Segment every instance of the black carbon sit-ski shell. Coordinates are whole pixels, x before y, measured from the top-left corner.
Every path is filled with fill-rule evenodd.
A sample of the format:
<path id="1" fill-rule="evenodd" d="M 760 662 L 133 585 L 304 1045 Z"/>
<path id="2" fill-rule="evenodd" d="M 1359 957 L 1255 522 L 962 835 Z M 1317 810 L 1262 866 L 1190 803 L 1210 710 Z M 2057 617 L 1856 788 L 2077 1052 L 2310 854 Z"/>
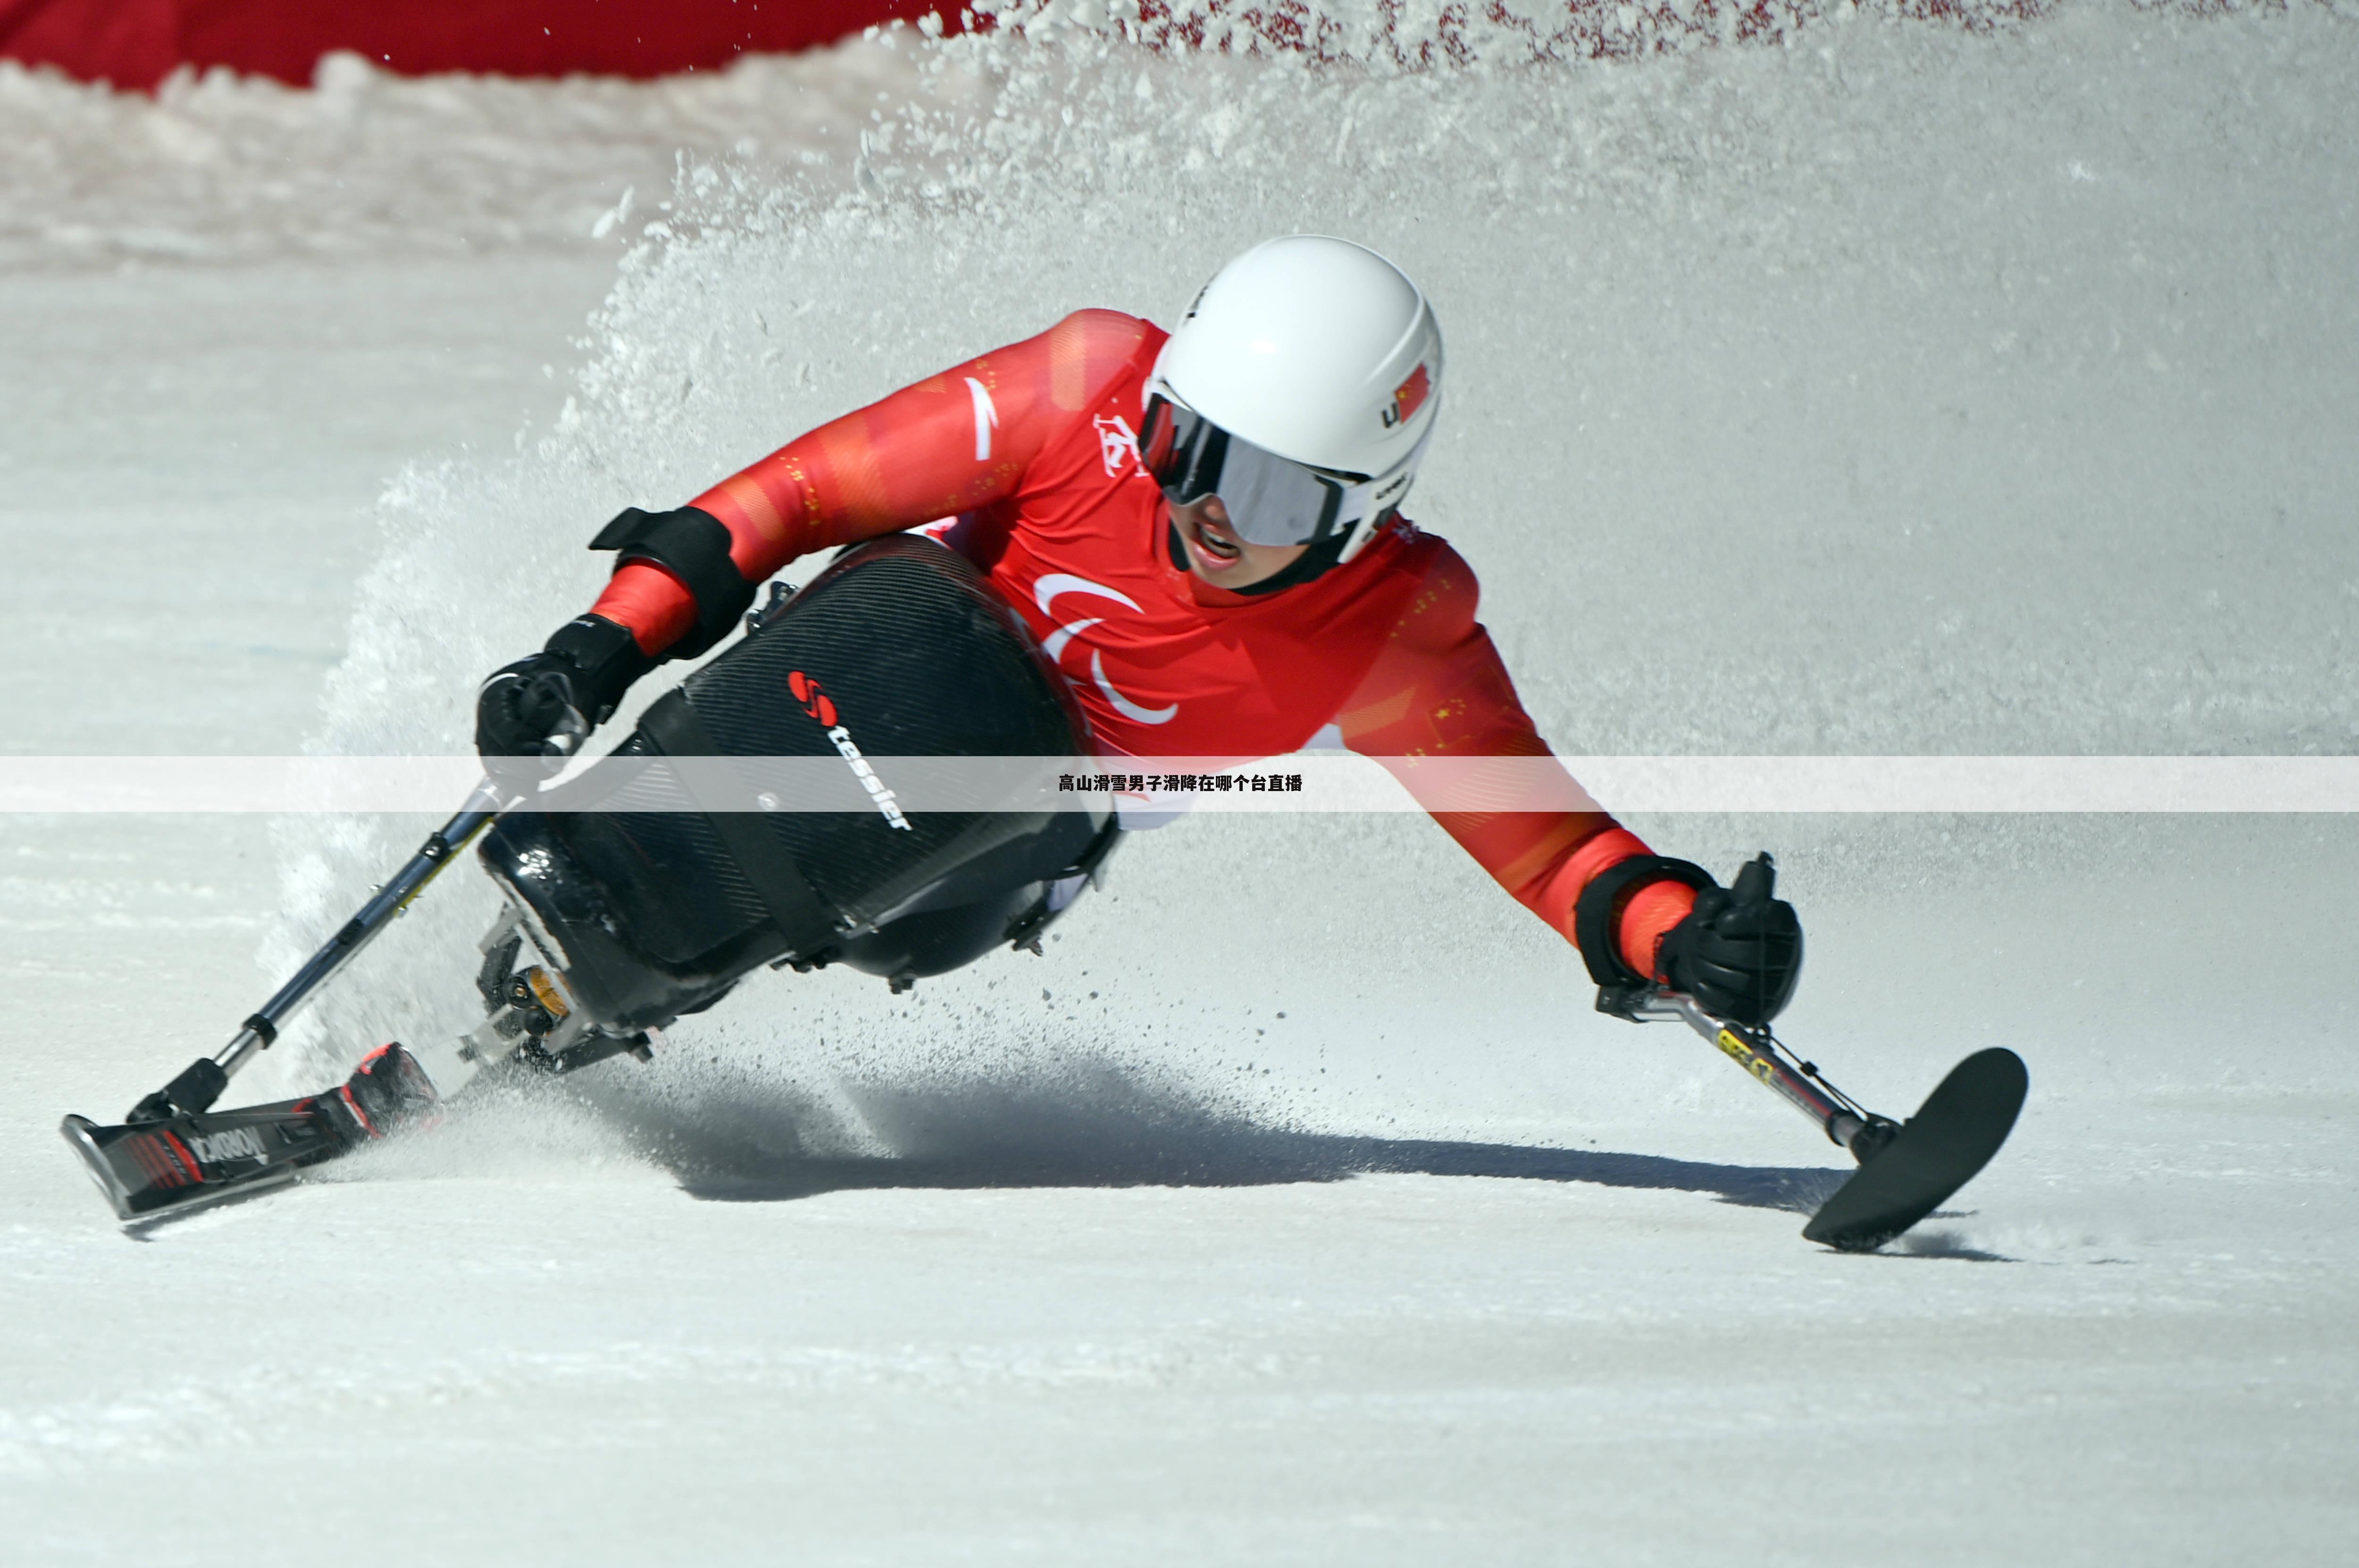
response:
<path id="1" fill-rule="evenodd" d="M 484 836 L 484 863 L 529 914 L 527 924 L 596 1022 L 611 1031 L 641 1028 L 708 1005 L 749 968 L 781 958 L 837 960 L 886 975 L 922 975 L 957 967 L 999 942 L 1045 894 L 1046 883 L 1081 863 L 1106 824 L 1106 810 L 1085 795 L 1020 810 L 904 811 L 899 827 L 861 791 L 810 692 L 866 757 L 1071 757 L 1088 754 L 1086 720 L 1026 630 L 964 557 L 927 539 L 896 535 L 850 549 L 751 634 L 681 683 L 696 731 L 723 758 L 827 758 L 820 809 L 763 809 L 758 769 L 724 767 L 718 801 L 709 767 L 684 784 L 648 722 L 556 798 L 597 809 L 512 812 Z M 780 907 L 810 908 L 813 897 L 830 929 L 822 935 L 780 930 Z M 749 832 L 763 835 L 756 858 L 731 851 Z M 775 885 L 783 865 L 803 889 Z"/>

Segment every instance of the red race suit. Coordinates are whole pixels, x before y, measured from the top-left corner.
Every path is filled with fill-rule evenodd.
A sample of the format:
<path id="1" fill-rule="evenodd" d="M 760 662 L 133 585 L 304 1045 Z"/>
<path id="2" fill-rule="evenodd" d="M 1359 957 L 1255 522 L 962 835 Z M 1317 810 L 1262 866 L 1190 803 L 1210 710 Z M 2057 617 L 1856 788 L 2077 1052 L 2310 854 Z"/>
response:
<path id="1" fill-rule="evenodd" d="M 1081 310 L 1038 336 L 962 363 L 809 432 L 693 501 L 726 527 L 739 574 L 757 583 L 804 554 L 925 524 L 975 563 L 1067 676 L 1105 756 L 1254 759 L 1294 752 L 1325 732 L 1386 767 L 1507 892 L 1571 940 L 1577 896 L 1593 877 L 1647 848 L 1579 790 L 1539 737 L 1476 612 L 1476 577 L 1445 541 L 1397 518 L 1353 559 L 1309 581 L 1256 597 L 1214 588 L 1188 571 L 1177 555 L 1166 499 L 1137 460 L 1145 384 L 1167 333 L 1117 311 Z M 635 561 L 620 568 L 592 611 L 629 629 L 644 652 L 659 654 L 694 624 L 690 593 L 662 568 Z M 1434 778 L 1437 759 L 1532 759 L 1554 779 L 1553 808 L 1468 810 Z M 1628 899 L 1615 935 L 1633 968 L 1654 975 L 1660 937 L 1692 907 L 1691 889 L 1658 881 Z"/>

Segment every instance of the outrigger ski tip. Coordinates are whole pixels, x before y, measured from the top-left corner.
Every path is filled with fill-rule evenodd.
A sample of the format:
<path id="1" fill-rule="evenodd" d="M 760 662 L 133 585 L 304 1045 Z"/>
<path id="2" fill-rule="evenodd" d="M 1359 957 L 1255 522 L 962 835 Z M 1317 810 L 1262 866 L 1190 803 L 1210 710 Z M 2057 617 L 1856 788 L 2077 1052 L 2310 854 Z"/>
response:
<path id="1" fill-rule="evenodd" d="M 1860 1167 L 1819 1207 L 1803 1231 L 1805 1238 L 1844 1251 L 1872 1251 L 1888 1243 L 1928 1216 L 1981 1171 L 2008 1138 L 2028 1091 L 2028 1071 L 2015 1052 L 1996 1047 L 1974 1053 L 1952 1070 L 1905 1124 L 1868 1111 L 1821 1076 L 1813 1063 L 1793 1060 L 1768 1030 L 1749 1028 L 1715 1016 L 1685 994 L 1658 989 L 1604 989 L 1599 994 L 1598 1011 L 1640 1021 L 1681 1020 L 1820 1126 L 1831 1141 L 1853 1153 Z"/>
<path id="2" fill-rule="evenodd" d="M 1991 1047 L 1963 1059 L 1937 1087 L 1916 1115 L 1863 1161 L 1860 1168 L 1819 1209 L 1803 1230 L 1804 1238 L 1843 1250 L 1873 1250 L 1892 1240 L 1922 1219 L 1980 1172 L 2008 1137 L 2028 1090 L 2027 1069 L 2015 1052 Z"/>

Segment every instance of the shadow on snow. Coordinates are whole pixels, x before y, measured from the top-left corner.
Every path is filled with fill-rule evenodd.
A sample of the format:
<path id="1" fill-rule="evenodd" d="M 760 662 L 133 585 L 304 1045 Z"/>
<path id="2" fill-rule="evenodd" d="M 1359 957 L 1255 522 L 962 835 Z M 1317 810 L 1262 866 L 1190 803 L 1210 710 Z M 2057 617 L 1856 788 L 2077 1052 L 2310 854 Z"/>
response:
<path id="1" fill-rule="evenodd" d="M 727 1202 L 788 1201 L 842 1190 L 1248 1185 L 1336 1181 L 1371 1173 L 1473 1176 L 1705 1193 L 1729 1204 L 1810 1214 L 1850 1173 L 1832 1168 L 1723 1164 L 1645 1154 L 1538 1146 L 1299 1131 L 1212 1104 L 1196 1091 L 1158 1089 L 1109 1065 L 1066 1062 L 1041 1076 L 920 1086 L 905 1082 L 840 1087 L 823 1095 L 773 1081 L 679 1086 L 658 1096 L 631 1092 L 626 1082 L 581 1083 L 581 1100 L 668 1170 L 697 1198 Z"/>
<path id="2" fill-rule="evenodd" d="M 1302 1133 L 1264 1128 L 1225 1148 L 1138 1147 L 1101 1158 L 1078 1158 L 1067 1152 L 1023 1152 L 955 1160 L 899 1157 L 785 1159 L 761 1170 L 681 1170 L 681 1185 L 694 1196 L 717 1201 L 777 1201 L 851 1189 L 1168 1185 L 1232 1186 L 1332 1181 L 1370 1173 L 1411 1173 L 1519 1179 L 1708 1193 L 1727 1203 L 1809 1214 L 1839 1185 L 1847 1173 L 1810 1168 L 1728 1165 L 1642 1154 L 1462 1141 L 1387 1139 Z"/>

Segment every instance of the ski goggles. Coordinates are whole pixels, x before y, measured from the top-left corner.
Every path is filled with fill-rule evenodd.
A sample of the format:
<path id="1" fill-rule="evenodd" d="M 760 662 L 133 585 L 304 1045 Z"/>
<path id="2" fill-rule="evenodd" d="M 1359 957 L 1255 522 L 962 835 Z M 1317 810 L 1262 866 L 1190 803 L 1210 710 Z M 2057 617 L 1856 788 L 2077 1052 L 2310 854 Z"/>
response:
<path id="1" fill-rule="evenodd" d="M 1364 476 L 1323 470 L 1286 459 L 1236 437 L 1192 409 L 1158 392 L 1148 399 L 1139 442 L 1141 464 L 1174 506 L 1190 504 L 1216 495 L 1223 503 L 1232 529 L 1240 538 L 1257 546 L 1300 546 L 1329 536 L 1375 515 L 1379 491 L 1391 487 Z"/>

